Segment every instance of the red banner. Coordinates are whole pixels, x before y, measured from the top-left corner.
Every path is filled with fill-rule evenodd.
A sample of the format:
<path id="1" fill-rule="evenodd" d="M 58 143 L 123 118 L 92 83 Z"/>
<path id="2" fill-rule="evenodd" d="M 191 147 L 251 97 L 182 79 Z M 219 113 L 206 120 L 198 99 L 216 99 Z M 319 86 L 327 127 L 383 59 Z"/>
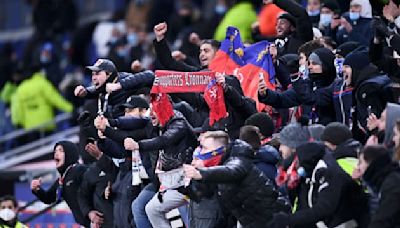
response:
<path id="1" fill-rule="evenodd" d="M 199 93 L 203 93 L 212 80 L 215 79 L 215 72 L 178 72 L 174 71 L 156 70 L 155 73 L 155 78 L 151 92 L 152 93 L 185 93 L 190 92 Z"/>
<path id="2" fill-rule="evenodd" d="M 155 78 L 151 92 L 152 96 L 151 102 L 153 107 L 153 111 L 156 113 L 161 125 L 165 125 L 173 115 L 173 108 L 166 95 L 168 93 L 204 93 L 204 98 L 209 106 L 210 110 L 210 125 L 213 125 L 215 121 L 217 121 L 226 116 L 226 109 L 224 101 L 224 96 L 222 87 L 216 83 L 215 72 L 182 72 L 158 70 L 159 71 L 155 71 Z"/>

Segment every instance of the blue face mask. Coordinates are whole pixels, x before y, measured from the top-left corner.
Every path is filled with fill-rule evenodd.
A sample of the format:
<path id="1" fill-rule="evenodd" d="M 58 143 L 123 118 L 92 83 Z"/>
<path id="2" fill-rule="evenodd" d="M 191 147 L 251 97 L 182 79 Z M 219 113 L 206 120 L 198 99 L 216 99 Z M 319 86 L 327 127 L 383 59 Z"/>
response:
<path id="1" fill-rule="evenodd" d="M 307 174 L 304 168 L 303 167 L 299 167 L 297 170 L 298 175 L 301 177 L 306 177 L 307 175 Z"/>
<path id="2" fill-rule="evenodd" d="M 358 12 L 350 12 L 349 15 L 350 20 L 355 21 L 359 19 L 360 17 L 360 13 Z"/>
<path id="3" fill-rule="evenodd" d="M 215 11 L 216 13 L 222 15 L 220 14 L 224 14 L 226 11 L 227 10 L 225 5 L 219 4 L 217 6 L 216 4 Z"/>
<path id="4" fill-rule="evenodd" d="M 136 33 L 132 32 L 133 33 L 128 33 L 127 35 L 127 39 L 128 43 L 132 46 L 136 46 L 138 43 L 138 37 Z"/>
<path id="5" fill-rule="evenodd" d="M 320 10 L 319 9 L 317 10 L 311 11 L 307 11 L 309 16 L 312 16 L 310 17 L 314 16 L 318 16 L 320 14 Z"/>
<path id="6" fill-rule="evenodd" d="M 320 14 L 320 22 L 323 26 L 327 26 L 331 23 L 332 19 L 332 15 L 330 14 Z"/>

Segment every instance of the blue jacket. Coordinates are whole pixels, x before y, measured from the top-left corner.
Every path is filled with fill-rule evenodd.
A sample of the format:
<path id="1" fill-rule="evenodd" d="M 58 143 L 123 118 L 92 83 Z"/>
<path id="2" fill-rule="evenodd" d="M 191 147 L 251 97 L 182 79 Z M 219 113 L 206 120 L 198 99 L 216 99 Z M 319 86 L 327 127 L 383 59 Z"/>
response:
<path id="1" fill-rule="evenodd" d="M 349 41 L 359 42 L 360 44 L 365 46 L 369 46 L 371 40 L 374 33 L 374 31 L 371 31 L 371 20 L 373 19 L 367 18 L 361 18 L 356 21 L 350 21 L 349 17 L 347 12 L 344 16 L 348 22 L 352 25 L 353 29 L 350 33 L 347 32 L 345 28 L 340 28 L 336 34 L 336 38 L 338 45 L 342 44 Z"/>
<path id="2" fill-rule="evenodd" d="M 277 175 L 277 168 L 276 166 L 280 158 L 278 151 L 273 147 L 269 145 L 263 145 L 258 151 L 255 155 L 255 158 L 253 162 L 259 170 L 260 170 L 270 179 L 274 181 Z"/>

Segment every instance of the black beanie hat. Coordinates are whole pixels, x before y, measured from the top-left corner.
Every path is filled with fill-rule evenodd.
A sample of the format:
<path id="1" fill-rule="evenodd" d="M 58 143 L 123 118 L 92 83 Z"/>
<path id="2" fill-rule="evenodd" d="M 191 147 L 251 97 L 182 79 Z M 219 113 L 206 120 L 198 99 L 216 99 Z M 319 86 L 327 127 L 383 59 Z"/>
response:
<path id="1" fill-rule="evenodd" d="M 321 10 L 324 6 L 325 7 L 329 9 L 335 13 L 340 14 L 340 8 L 336 0 L 323 0 L 325 1 L 321 3 Z"/>
<path id="2" fill-rule="evenodd" d="M 326 126 L 321 136 L 321 141 L 325 141 L 337 146 L 347 141 L 353 137 L 351 132 L 349 128 L 345 125 L 341 123 L 337 122 L 332 122 Z"/>
<path id="3" fill-rule="evenodd" d="M 63 148 L 65 155 L 65 159 L 64 163 L 61 167 L 57 168 L 58 171 L 62 176 L 65 171 L 66 171 L 67 167 L 78 162 L 79 158 L 79 154 L 78 147 L 73 143 L 69 141 L 60 141 L 55 144 L 53 151 L 55 151 L 56 147 L 60 144 Z"/>
<path id="4" fill-rule="evenodd" d="M 299 71 L 299 55 L 297 54 L 286 54 L 279 58 L 279 59 L 283 64 L 287 66 L 288 69 L 291 74 L 296 73 Z"/>
<path id="5" fill-rule="evenodd" d="M 274 124 L 272 120 L 268 114 L 264 113 L 256 113 L 251 116 L 245 121 L 245 125 L 249 125 L 258 127 L 260 131 L 261 134 L 265 137 L 271 137 L 274 132 Z"/>
<path id="6" fill-rule="evenodd" d="M 353 71 L 355 70 L 360 71 L 370 64 L 369 54 L 367 51 L 359 50 L 361 51 L 356 50 L 347 55 L 343 64 L 343 65 L 347 65 L 351 67 Z"/>
<path id="7" fill-rule="evenodd" d="M 336 52 L 336 53 L 344 58 L 350 53 L 361 46 L 360 43 L 350 41 L 352 42 L 348 42 L 344 43 L 337 47 Z"/>

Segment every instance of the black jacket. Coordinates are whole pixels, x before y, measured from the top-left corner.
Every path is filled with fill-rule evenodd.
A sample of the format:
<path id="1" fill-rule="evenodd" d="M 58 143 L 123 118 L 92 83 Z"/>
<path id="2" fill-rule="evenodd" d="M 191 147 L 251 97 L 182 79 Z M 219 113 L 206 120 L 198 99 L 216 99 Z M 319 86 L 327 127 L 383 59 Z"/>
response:
<path id="1" fill-rule="evenodd" d="M 78 189 L 80 188 L 83 176 L 87 168 L 83 165 L 76 165 L 69 170 L 65 177 L 62 188 L 62 199 L 64 199 L 71 210 L 73 215 L 76 222 L 84 226 L 89 227 L 90 221 L 87 216 L 83 214 L 78 203 Z M 47 204 L 55 203 L 58 199 L 57 198 L 57 190 L 59 187 L 59 182 L 57 179 L 53 184 L 48 190 L 40 189 L 37 191 L 32 191 L 32 193 L 38 197 L 41 201 Z"/>
<path id="2" fill-rule="evenodd" d="M 103 214 L 104 222 L 101 227 L 114 227 L 113 208 L 113 204 L 111 200 L 106 200 L 104 197 L 104 191 L 108 184 L 108 182 L 113 183 L 117 175 L 116 171 L 110 172 L 106 172 L 101 169 L 96 162 L 91 164 L 84 174 L 82 183 L 79 192 L 78 199 L 81 210 L 84 216 L 88 216 L 89 212 L 93 210 L 98 211 Z M 111 159 L 105 155 L 100 158 L 100 160 Z"/>
<path id="3" fill-rule="evenodd" d="M 147 153 L 153 151 L 164 150 L 161 157 L 164 172 L 165 171 L 176 168 L 183 164 L 187 162 L 189 156 L 191 159 L 191 155 L 187 154 L 188 150 L 195 148 L 197 144 L 197 140 L 195 135 L 193 129 L 181 113 L 175 111 L 173 116 L 166 124 L 162 129 L 162 135 L 149 139 L 145 139 L 138 142 L 139 146 L 139 151 L 142 153 Z"/>
<path id="4" fill-rule="evenodd" d="M 279 193 L 274 187 L 273 183 L 252 163 L 252 159 L 254 152 L 248 144 L 237 139 L 228 149 L 225 158 L 228 158 L 222 163 L 224 165 L 200 169 L 200 172 L 202 176 L 203 182 L 210 183 L 218 183 L 218 196 L 225 208 L 231 212 L 239 221 L 243 227 L 264 227 L 272 218 L 273 213 L 281 211 L 286 211 L 289 209 L 285 203 L 278 199 Z"/>
<path id="5" fill-rule="evenodd" d="M 281 56 L 290 53 L 297 54 L 300 46 L 305 43 L 313 39 L 313 35 L 312 24 L 307 12 L 301 5 L 292 0 L 274 0 L 273 2 L 280 8 L 289 13 L 296 18 L 296 31 L 292 34 L 286 37 L 287 40 L 283 48 L 277 53 Z"/>
<path id="6" fill-rule="evenodd" d="M 327 227 L 334 227 L 354 219 L 359 224 L 363 224 L 360 220 L 368 211 L 364 210 L 367 208 L 367 197 L 363 192 L 361 186 L 351 179 L 349 175 L 342 170 L 330 153 L 325 153 L 325 145 L 316 143 L 309 143 L 297 148 L 297 153 L 299 161 L 299 166 L 303 167 L 306 173 L 306 181 L 308 188 L 306 190 L 307 194 L 301 194 L 301 196 L 306 196 L 307 200 L 299 199 L 299 202 L 307 202 L 308 205 L 301 205 L 302 209 L 287 217 L 287 224 L 293 226 L 312 227 L 321 220 Z"/>
<path id="7" fill-rule="evenodd" d="M 371 222 L 368 227 L 371 228 L 382 228 L 391 227 L 395 228 L 400 227 L 400 204 L 396 202 L 400 202 L 400 188 L 399 184 L 400 178 L 400 169 L 398 164 L 392 162 L 389 155 L 384 155 L 379 157 L 372 162 L 371 163 L 364 174 L 363 178 L 368 185 L 374 190 L 374 192 L 380 195 L 379 204 L 378 208 L 375 214 L 372 218 Z"/>

